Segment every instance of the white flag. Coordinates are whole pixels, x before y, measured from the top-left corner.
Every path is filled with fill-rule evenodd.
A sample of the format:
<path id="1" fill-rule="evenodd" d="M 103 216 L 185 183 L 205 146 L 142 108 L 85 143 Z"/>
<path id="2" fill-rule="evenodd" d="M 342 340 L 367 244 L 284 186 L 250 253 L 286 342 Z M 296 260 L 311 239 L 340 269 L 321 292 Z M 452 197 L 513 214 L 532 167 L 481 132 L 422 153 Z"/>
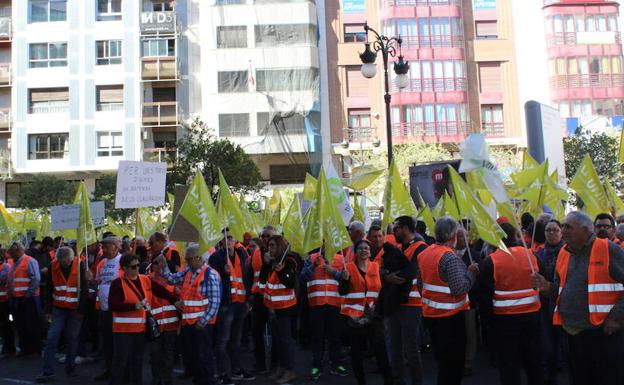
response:
<path id="1" fill-rule="evenodd" d="M 332 163 L 331 160 L 325 169 L 326 171 L 328 185 L 333 202 L 340 214 L 345 226 L 349 224 L 354 214 L 354 210 L 351 206 L 343 185 Z"/>
<path id="2" fill-rule="evenodd" d="M 482 134 L 472 133 L 465 141 L 461 143 L 459 147 L 462 158 L 459 168 L 459 172 L 462 173 L 474 170 L 478 170 L 492 195 L 497 202 L 508 202 L 509 198 L 495 164 L 491 161 L 487 145 L 485 141 L 485 136 Z"/>

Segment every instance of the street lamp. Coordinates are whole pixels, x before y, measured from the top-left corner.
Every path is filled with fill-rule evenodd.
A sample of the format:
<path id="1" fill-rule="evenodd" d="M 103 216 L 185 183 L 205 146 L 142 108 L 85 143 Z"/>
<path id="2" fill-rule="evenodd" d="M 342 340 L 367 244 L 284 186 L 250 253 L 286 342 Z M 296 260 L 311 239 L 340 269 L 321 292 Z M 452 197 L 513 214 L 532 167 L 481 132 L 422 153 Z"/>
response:
<path id="1" fill-rule="evenodd" d="M 376 66 L 375 62 L 378 51 L 382 54 L 384 74 L 385 90 L 384 96 L 386 116 L 386 128 L 388 152 L 388 165 L 390 166 L 392 162 L 392 133 L 390 107 L 391 97 L 389 88 L 388 57 L 397 57 L 397 47 L 398 49 L 398 60 L 394 64 L 394 71 L 397 76 L 395 81 L 398 88 L 402 89 L 408 86 L 409 80 L 407 74 L 409 70 L 409 62 L 405 61 L 401 51 L 402 38 L 398 37 L 388 37 L 380 34 L 365 23 L 364 28 L 366 35 L 365 51 L 359 54 L 362 62 L 361 72 L 363 76 L 369 79 L 376 75 Z M 370 43 L 368 37 L 369 30 L 374 36 L 375 40 Z"/>

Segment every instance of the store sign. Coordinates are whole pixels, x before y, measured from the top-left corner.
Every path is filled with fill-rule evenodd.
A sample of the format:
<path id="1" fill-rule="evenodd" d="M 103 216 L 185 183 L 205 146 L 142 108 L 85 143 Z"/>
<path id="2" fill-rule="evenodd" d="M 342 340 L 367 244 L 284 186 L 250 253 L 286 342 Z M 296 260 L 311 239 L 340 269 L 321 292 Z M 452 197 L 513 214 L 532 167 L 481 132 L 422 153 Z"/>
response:
<path id="1" fill-rule="evenodd" d="M 142 34 L 143 33 L 170 32 L 172 33 L 175 32 L 175 16 L 174 12 L 168 11 L 162 12 L 145 12 L 141 13 L 141 21 L 140 26 Z"/>
<path id="2" fill-rule="evenodd" d="M 475 10 L 479 10 L 496 9 L 496 0 L 473 0 L 473 9 Z"/>
<path id="3" fill-rule="evenodd" d="M 351 13 L 364 12 L 366 11 L 365 2 L 364 0 L 342 0 L 342 11 L 346 13 Z"/>

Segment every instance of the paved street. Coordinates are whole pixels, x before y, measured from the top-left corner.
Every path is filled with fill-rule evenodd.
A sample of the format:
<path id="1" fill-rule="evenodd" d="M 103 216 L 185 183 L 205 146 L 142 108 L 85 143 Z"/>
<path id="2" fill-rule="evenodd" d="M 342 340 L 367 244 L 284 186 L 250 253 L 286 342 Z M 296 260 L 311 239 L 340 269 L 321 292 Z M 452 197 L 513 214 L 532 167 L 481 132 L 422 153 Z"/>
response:
<path id="1" fill-rule="evenodd" d="M 21 384 L 29 384 L 34 383 L 34 377 L 39 373 L 41 362 L 35 357 L 28 358 L 11 358 L 0 360 L 0 385 Z M 310 359 L 310 351 L 298 350 L 297 355 L 297 371 L 300 376 L 293 384 L 312 384 L 327 385 L 356 384 L 352 376 L 341 378 L 330 375 L 327 371 L 319 381 L 313 382 L 307 378 L 308 366 Z M 478 385 L 497 384 L 497 371 L 487 364 L 487 352 L 483 351 L 478 356 L 474 376 L 465 378 L 464 385 Z M 65 377 L 62 364 L 57 365 L 57 376 L 55 384 L 106 384 L 91 382 L 91 376 L 101 370 L 102 362 L 95 362 L 78 366 L 78 377 L 70 380 Z M 424 353 L 425 385 L 435 384 L 435 364 L 431 353 Z M 373 385 L 382 384 L 381 376 L 372 372 L 367 383 Z M 249 384 L 268 385 L 273 383 L 265 376 L 260 376 L 256 381 L 248 382 Z M 150 379 L 148 362 L 146 361 L 144 368 L 144 383 L 149 384 Z M 367 366 L 372 370 L 376 369 L 376 364 L 372 360 L 367 362 Z M 191 384 L 190 381 L 175 380 L 174 384 Z M 250 353 L 244 353 L 245 357 L 251 358 Z"/>

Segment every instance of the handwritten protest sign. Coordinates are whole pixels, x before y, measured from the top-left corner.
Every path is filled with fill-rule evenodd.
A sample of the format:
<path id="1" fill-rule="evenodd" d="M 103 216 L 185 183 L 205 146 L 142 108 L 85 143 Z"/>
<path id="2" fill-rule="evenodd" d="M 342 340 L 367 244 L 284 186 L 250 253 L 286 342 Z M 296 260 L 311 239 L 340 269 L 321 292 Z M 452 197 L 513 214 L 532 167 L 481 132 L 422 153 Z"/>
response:
<path id="1" fill-rule="evenodd" d="M 148 207 L 156 207 L 164 205 L 165 199 L 166 167 L 166 163 L 126 161 L 120 161 L 117 178 L 116 195 L 115 208 L 121 209 Z"/>

